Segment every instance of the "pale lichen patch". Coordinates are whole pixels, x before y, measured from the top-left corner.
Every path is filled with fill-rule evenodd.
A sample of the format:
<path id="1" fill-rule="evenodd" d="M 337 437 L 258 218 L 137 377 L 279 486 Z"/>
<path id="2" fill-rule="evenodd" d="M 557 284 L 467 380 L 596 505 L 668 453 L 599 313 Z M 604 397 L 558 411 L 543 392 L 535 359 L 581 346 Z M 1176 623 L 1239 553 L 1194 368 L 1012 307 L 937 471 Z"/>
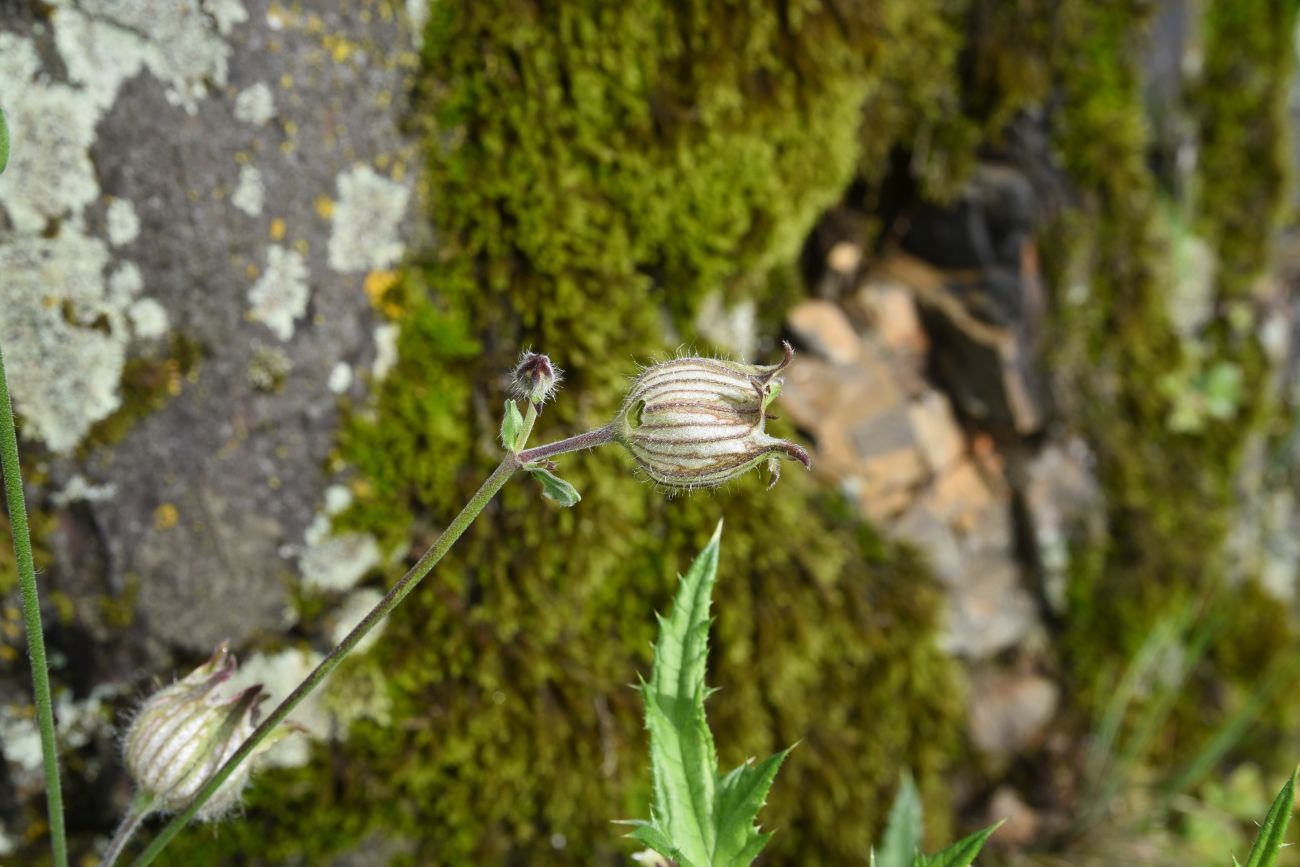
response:
<path id="1" fill-rule="evenodd" d="M 131 202 L 126 199 L 114 198 L 106 210 L 106 229 L 110 243 L 114 246 L 121 246 L 131 243 L 139 236 L 140 228 L 140 221 Z"/>
<path id="2" fill-rule="evenodd" d="M 237 97 L 234 104 L 234 116 L 242 122 L 258 126 L 264 126 L 273 117 L 275 112 L 273 90 L 264 82 L 258 82 L 242 90 Z"/>
<path id="3" fill-rule="evenodd" d="M 399 224 L 407 208 L 410 192 L 406 187 L 380 175 L 367 165 L 358 165 L 338 177 L 338 197 L 332 211 L 333 221 L 329 243 L 329 265 L 336 270 L 346 272 L 366 271 L 395 264 L 401 257 L 404 247 L 398 232 Z"/>
<path id="4" fill-rule="evenodd" d="M 268 250 L 265 270 L 248 292 L 251 318 L 264 324 L 282 341 L 288 341 L 294 333 L 295 321 L 305 314 L 310 294 L 307 266 L 301 253 L 273 244 Z"/>
<path id="5" fill-rule="evenodd" d="M 0 342 L 4 347 L 15 407 L 27 420 L 26 432 L 43 440 L 55 452 L 69 452 L 93 424 L 113 412 L 120 404 L 118 385 L 125 361 L 125 348 L 129 337 L 122 301 L 117 293 L 106 293 L 103 272 L 110 258 L 104 242 L 66 229 L 55 238 L 17 237 L 0 244 L 0 272 L 6 275 L 0 283 Z"/>
<path id="6" fill-rule="evenodd" d="M 397 339 L 399 335 L 399 325 L 392 323 L 386 323 L 375 326 L 374 337 L 376 348 L 376 353 L 372 368 L 372 376 L 377 383 L 384 380 L 395 365 L 398 359 Z"/>
<path id="7" fill-rule="evenodd" d="M 65 86 L 33 84 L 28 79 L 8 77 L 9 67 L 25 72 L 30 69 L 26 48 L 19 47 L 12 63 L 0 60 L 0 103 L 4 104 L 14 141 L 7 170 L 0 178 L 0 203 L 19 232 L 38 233 L 45 228 L 47 221 L 73 214 L 97 198 L 99 191 L 89 153 L 99 112 L 85 95 Z"/>
<path id="8" fill-rule="evenodd" d="M 328 381 L 328 386 L 331 392 L 335 394 L 341 394 L 347 391 L 351 384 L 353 379 L 353 372 L 351 366 L 346 362 L 340 361 L 332 368 Z"/>
<path id="9" fill-rule="evenodd" d="M 331 518 L 339 509 L 331 509 L 327 498 L 327 509 L 316 516 L 304 535 L 304 546 L 299 554 L 298 561 L 303 586 L 313 590 L 338 591 L 352 589 L 364 575 L 383 561 L 377 541 L 369 534 L 353 532 L 334 535 L 331 531 Z M 346 492 L 346 488 L 333 487 Z"/>
<path id="10" fill-rule="evenodd" d="M 51 501 L 56 507 L 63 508 L 74 502 L 104 502 L 112 499 L 117 494 L 117 485 L 111 482 L 102 484 L 94 484 L 90 482 L 82 475 L 78 473 L 70 478 L 61 490 L 51 495 Z"/>
<path id="11" fill-rule="evenodd" d="M 236 24 L 244 23 L 249 20 L 249 15 L 240 0 L 202 0 L 203 9 L 216 23 L 218 32 L 224 36 L 229 35 Z"/>
<path id="12" fill-rule="evenodd" d="M 165 85 L 167 100 L 194 114 L 210 83 L 221 86 L 227 82 L 230 48 L 223 38 L 236 24 L 248 19 L 240 0 L 177 0 L 162 5 L 151 0 L 83 0 L 76 6 L 60 6 L 53 14 L 54 32 L 71 81 L 82 85 L 102 110 L 111 105 L 121 84 L 145 66 Z"/>
<path id="13" fill-rule="evenodd" d="M 132 261 L 121 261 L 115 268 L 108 278 L 108 296 L 111 302 L 119 306 L 128 304 L 142 292 L 144 287 L 143 277 L 139 269 Z"/>
<path id="14" fill-rule="evenodd" d="M 157 300 L 146 298 L 133 303 L 127 311 L 135 337 L 142 339 L 152 339 L 160 337 L 167 333 L 168 325 L 168 318 L 166 310 Z"/>
<path id="15" fill-rule="evenodd" d="M 264 204 L 265 187 L 260 170 L 254 166 L 246 164 L 241 166 L 238 181 L 234 192 L 231 198 L 231 203 L 241 211 L 251 216 L 261 215 Z"/>

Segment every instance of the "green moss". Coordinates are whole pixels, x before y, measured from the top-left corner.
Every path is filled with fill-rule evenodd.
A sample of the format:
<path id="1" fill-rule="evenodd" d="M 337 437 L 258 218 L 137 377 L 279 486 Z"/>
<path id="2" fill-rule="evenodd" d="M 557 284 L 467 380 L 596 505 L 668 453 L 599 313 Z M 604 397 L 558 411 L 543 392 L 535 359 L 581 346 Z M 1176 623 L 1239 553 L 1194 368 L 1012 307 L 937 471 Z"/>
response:
<path id="1" fill-rule="evenodd" d="M 94 425 L 83 439 L 79 447 L 79 454 L 83 456 L 98 446 L 118 443 L 140 419 L 159 410 L 181 391 L 185 378 L 195 370 L 201 358 L 201 348 L 196 342 L 178 333 L 173 333 L 165 355 L 130 358 L 125 362 L 121 379 L 122 403 L 118 409 Z"/>
<path id="2" fill-rule="evenodd" d="M 1197 201 L 1200 229 L 1218 252 L 1220 293 L 1226 298 L 1249 298 L 1256 279 L 1267 269 L 1276 230 L 1289 207 L 1292 163 L 1287 103 L 1295 54 L 1296 4 L 1275 0 L 1210 3 L 1207 13 L 1204 68 L 1193 96 L 1193 111 L 1199 134 Z"/>
<path id="3" fill-rule="evenodd" d="M 1222 548 L 1236 515 L 1236 481 L 1247 445 L 1266 430 L 1270 417 L 1267 365 L 1253 333 L 1230 329 L 1220 317 L 1199 337 L 1180 335 L 1171 323 L 1167 305 L 1171 287 L 1168 210 L 1158 205 L 1161 192 L 1146 162 L 1149 144 L 1137 74 L 1140 5 L 1101 7 L 1077 2 L 1064 11 L 1072 37 L 1061 50 L 1063 103 L 1057 139 L 1064 162 L 1085 198 L 1079 211 L 1063 220 L 1045 258 L 1057 260 L 1061 315 L 1055 364 L 1070 383 L 1073 415 L 1080 421 L 1097 457 L 1097 472 L 1109 505 L 1105 541 L 1101 549 L 1076 559 L 1064 647 L 1070 670 L 1083 673 L 1077 694 L 1086 708 L 1102 697 L 1093 693 L 1125 664 L 1155 622 L 1221 595 L 1226 569 Z M 1256 273 L 1266 262 L 1286 185 L 1278 182 L 1281 120 L 1276 88 L 1285 88 L 1285 65 L 1274 50 L 1257 56 L 1240 45 L 1245 30 L 1273 45 L 1263 31 L 1291 30 L 1269 6 L 1214 3 L 1207 35 L 1207 83 L 1219 104 L 1240 96 L 1226 91 L 1228 75 L 1255 82 L 1250 108 L 1221 113 L 1213 105 L 1192 104 L 1205 113 L 1207 158 L 1198 176 L 1198 220 L 1223 265 L 1214 290 L 1220 311 L 1242 293 L 1245 258 Z M 1250 684 L 1259 672 L 1258 659 L 1225 648 L 1251 644 L 1263 621 L 1275 652 L 1293 641 L 1285 620 L 1269 615 L 1278 605 L 1256 593 L 1239 594 L 1223 618 L 1224 634 L 1186 700 L 1203 733 L 1216 714 L 1203 712 L 1215 690 L 1234 683 Z M 1240 374 L 1239 406 L 1189 427 L 1178 423 L 1179 397 L 1167 384 L 1198 381 L 1225 369 Z M 1253 155 L 1229 160 L 1226 142 L 1254 139 L 1259 111 L 1274 117 Z"/>

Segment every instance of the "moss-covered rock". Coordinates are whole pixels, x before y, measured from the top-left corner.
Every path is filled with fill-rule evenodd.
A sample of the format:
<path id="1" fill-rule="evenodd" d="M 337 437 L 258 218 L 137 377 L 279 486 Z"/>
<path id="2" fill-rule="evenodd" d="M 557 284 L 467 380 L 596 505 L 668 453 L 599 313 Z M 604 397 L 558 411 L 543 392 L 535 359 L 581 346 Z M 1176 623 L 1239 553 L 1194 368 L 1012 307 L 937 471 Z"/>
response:
<path id="1" fill-rule="evenodd" d="M 1236 515 L 1237 490 L 1247 446 L 1267 434 L 1276 411 L 1270 392 L 1271 372 L 1249 315 L 1243 328 L 1236 308 L 1267 265 L 1286 196 L 1284 93 L 1291 66 L 1294 7 L 1282 4 L 1213 2 L 1205 22 L 1205 69 L 1185 108 L 1199 123 L 1201 156 L 1189 199 L 1176 195 L 1177 184 L 1150 169 L 1150 139 L 1138 76 L 1142 6 L 1068 4 L 1059 71 L 1062 98 L 1057 140 L 1064 164 L 1081 193 L 1081 206 L 1062 218 L 1045 259 L 1054 265 L 1060 315 L 1055 364 L 1071 385 L 1070 412 L 1083 427 L 1097 456 L 1097 471 L 1109 504 L 1103 547 L 1077 556 L 1063 650 L 1086 708 L 1105 697 L 1094 691 L 1114 679 L 1155 624 L 1197 608 L 1214 613 L 1220 633 L 1195 684 L 1188 690 L 1181 746 L 1186 751 L 1248 696 L 1270 654 L 1293 643 L 1292 628 L 1266 594 L 1245 591 L 1224 604 L 1227 571 L 1223 549 Z M 1178 234 L 1193 231 L 1217 261 L 1206 320 L 1190 329 L 1178 322 L 1176 248 Z M 1207 403 L 1216 387 L 1228 393 L 1217 406 Z"/>

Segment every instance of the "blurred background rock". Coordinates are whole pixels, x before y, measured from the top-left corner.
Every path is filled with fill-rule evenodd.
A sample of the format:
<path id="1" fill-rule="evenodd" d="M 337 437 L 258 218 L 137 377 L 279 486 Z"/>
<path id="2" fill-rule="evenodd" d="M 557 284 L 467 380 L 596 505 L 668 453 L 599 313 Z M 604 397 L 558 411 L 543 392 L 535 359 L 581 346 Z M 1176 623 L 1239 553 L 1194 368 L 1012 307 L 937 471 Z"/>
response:
<path id="1" fill-rule="evenodd" d="M 539 424 L 538 442 L 605 422 L 637 362 L 688 349 L 770 361 L 784 336 L 802 350 L 780 401 L 783 430 L 815 446 L 814 472 L 666 501 L 611 450 L 565 461 L 585 502 L 563 513 L 514 483 L 366 654 L 348 663 L 300 718 L 311 734 L 280 746 L 241 819 L 178 840 L 174 864 L 623 864 L 632 850 L 609 820 L 644 814 L 650 780 L 633 679 L 648 668 L 653 615 L 719 516 L 727 516 L 710 706 L 726 764 L 799 741 L 771 797 L 769 864 L 864 864 L 904 767 L 917 773 L 933 840 L 1006 816 L 989 863 L 1227 864 L 1300 752 L 1297 692 L 1294 291 L 1300 260 L 1293 220 L 1295 3 L 1257 0 L 1090 0 L 600 3 L 193 0 L 0 0 L 0 101 L 10 118 L 14 155 L 0 183 L 0 329 L 18 412 L 53 655 L 74 848 L 90 864 L 130 798 L 112 733 L 154 681 L 186 670 L 228 637 L 244 659 L 240 676 L 282 695 L 427 544 L 494 465 L 504 369 L 524 345 L 547 351 L 570 375 Z M 12 561 L 0 550 L 0 861 L 41 864 L 43 808 Z"/>

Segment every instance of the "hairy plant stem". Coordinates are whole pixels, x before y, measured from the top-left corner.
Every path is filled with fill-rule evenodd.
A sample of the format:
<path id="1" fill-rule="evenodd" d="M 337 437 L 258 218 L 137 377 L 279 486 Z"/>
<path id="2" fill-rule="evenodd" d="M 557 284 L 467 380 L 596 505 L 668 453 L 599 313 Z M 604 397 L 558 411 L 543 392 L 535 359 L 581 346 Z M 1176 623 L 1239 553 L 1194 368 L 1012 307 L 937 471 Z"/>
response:
<path id="1" fill-rule="evenodd" d="M 150 800 L 137 795 L 127 813 L 123 818 L 116 831 L 101 862 L 104 867 L 112 867 L 121 855 L 129 841 L 142 824 L 149 812 Z"/>
<path id="2" fill-rule="evenodd" d="M 16 429 L 3 361 L 0 352 L 0 469 L 2 469 L 23 609 L 44 769 L 47 800 L 47 811 L 54 867 L 67 867 L 67 853 L 55 726 L 52 710 L 51 693 L 30 537 L 19 461 Z"/>
<path id="3" fill-rule="evenodd" d="M 151 863 L 239 765 L 250 757 L 261 743 L 342 661 L 351 650 L 408 595 L 442 558 L 512 476 L 528 462 L 595 447 L 613 440 L 613 426 L 609 425 L 586 433 L 536 448 L 507 455 L 461 511 L 444 530 L 429 549 L 366 616 L 258 726 L 231 757 L 206 783 L 187 807 L 170 820 L 131 867 L 145 867 Z M 536 407 L 529 405 L 523 431 L 531 431 L 537 415 Z"/>
<path id="4" fill-rule="evenodd" d="M 614 424 L 610 424 L 570 438 L 519 452 L 517 456 L 520 465 L 566 453 L 590 449 L 613 441 L 615 437 Z"/>

